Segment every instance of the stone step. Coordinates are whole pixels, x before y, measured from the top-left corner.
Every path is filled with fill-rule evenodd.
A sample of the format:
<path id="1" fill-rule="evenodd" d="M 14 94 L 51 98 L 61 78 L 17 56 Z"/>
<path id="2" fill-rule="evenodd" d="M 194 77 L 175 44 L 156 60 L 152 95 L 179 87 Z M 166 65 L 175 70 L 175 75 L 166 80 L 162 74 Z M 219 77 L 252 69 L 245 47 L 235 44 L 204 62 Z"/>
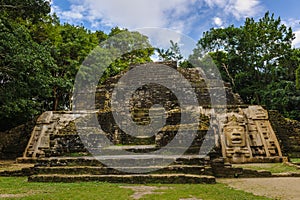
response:
<path id="1" fill-rule="evenodd" d="M 33 175 L 28 177 L 28 182 L 78 182 L 97 181 L 102 182 L 119 183 L 142 184 L 154 183 L 167 184 L 196 184 L 203 183 L 212 184 L 216 183 L 215 177 L 211 176 L 202 175 L 180 174 L 144 174 L 122 175 L 67 175 L 52 174 L 48 175 Z"/>
<path id="2" fill-rule="evenodd" d="M 88 174 L 94 175 L 121 174 L 128 174 L 128 171 L 135 172 L 135 174 L 139 174 L 138 172 L 145 171 L 145 169 L 149 171 L 148 173 L 155 174 L 184 174 L 207 175 L 212 175 L 212 171 L 211 167 L 198 166 L 192 165 L 172 165 L 165 167 L 160 166 L 138 167 L 130 167 L 132 168 L 120 167 L 113 168 L 107 167 L 80 166 L 62 167 L 35 167 L 33 174 L 67 174 L 71 175 Z"/>
<path id="3" fill-rule="evenodd" d="M 122 151 L 125 151 L 137 153 L 145 153 L 154 152 L 160 149 L 160 148 L 155 145 L 116 145 L 114 146 L 105 147 L 96 149 L 94 149 L 94 152 L 98 152 L 103 155 L 118 155 L 122 154 Z M 187 149 L 183 147 L 169 147 L 170 151 L 173 152 L 184 152 L 185 155 L 195 155 L 200 152 L 200 147 L 198 146 L 191 146 Z"/>
<path id="4" fill-rule="evenodd" d="M 212 167 L 213 175 L 218 178 L 254 178 L 261 177 L 259 178 L 268 177 L 272 177 L 272 173 L 270 171 L 262 170 L 256 170 L 238 167 L 232 167 L 224 165 L 222 166 L 213 165 Z"/>
<path id="5" fill-rule="evenodd" d="M 0 176 L 3 177 L 20 177 L 29 176 L 34 174 L 34 168 L 32 167 L 27 167 L 25 168 L 13 170 L 8 170 L 0 171 Z"/>
<path id="6" fill-rule="evenodd" d="M 111 146 L 104 148 L 107 149 L 114 149 L 112 150 L 119 149 L 125 150 L 136 149 L 153 149 L 157 147 L 154 145 L 114 145 L 116 146 Z"/>
<path id="7" fill-rule="evenodd" d="M 104 167 L 106 165 L 102 163 L 109 163 L 115 167 L 133 167 L 140 166 L 138 167 L 146 166 L 150 166 L 157 165 L 161 163 L 164 165 L 166 164 L 185 165 L 195 165 L 202 166 L 207 165 L 208 161 L 198 155 L 186 155 L 176 156 L 172 155 L 168 156 L 164 155 L 147 155 L 141 154 L 139 155 L 112 155 L 108 156 L 88 157 L 59 157 L 43 158 L 35 159 L 36 166 L 100 166 Z M 26 160 L 19 159 L 18 162 L 28 162 L 27 158 Z"/>
<path id="8" fill-rule="evenodd" d="M 286 172 L 282 173 L 276 173 L 272 174 L 272 177 L 300 177 L 300 172 Z"/>
<path id="9" fill-rule="evenodd" d="M 118 155 L 120 154 L 120 151 L 127 151 L 137 153 L 145 153 L 155 151 L 159 149 L 156 145 L 118 145 L 120 146 L 116 145 L 115 146 L 111 146 L 103 148 L 101 150 L 105 155 L 105 151 L 114 152 Z"/>
<path id="10" fill-rule="evenodd" d="M 300 166 L 300 162 L 293 162 L 294 165 L 296 165 Z"/>
<path id="11" fill-rule="evenodd" d="M 241 174 L 237 177 L 244 178 L 250 178 L 265 177 L 272 177 L 272 173 L 270 171 L 264 170 L 255 170 L 243 168 L 242 173 L 243 174 Z"/>

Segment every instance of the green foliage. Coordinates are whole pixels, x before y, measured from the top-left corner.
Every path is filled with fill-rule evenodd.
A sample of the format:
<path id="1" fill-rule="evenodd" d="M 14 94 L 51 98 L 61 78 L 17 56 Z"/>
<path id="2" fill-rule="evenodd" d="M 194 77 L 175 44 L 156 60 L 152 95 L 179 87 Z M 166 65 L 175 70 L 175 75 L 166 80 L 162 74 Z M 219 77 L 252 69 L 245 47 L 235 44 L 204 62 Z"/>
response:
<path id="1" fill-rule="evenodd" d="M 284 81 L 284 80 L 277 82 L 273 82 L 267 85 L 266 89 L 260 93 L 262 93 L 262 99 L 268 106 L 269 109 L 279 110 L 281 113 L 290 118 L 295 118 L 299 117 L 297 113 L 296 113 L 298 109 L 299 112 L 300 108 L 300 104 L 299 106 L 300 98 L 300 94 L 295 91 L 296 90 L 294 82 L 290 81 Z M 296 112 L 292 112 L 292 111 L 296 111 Z"/>
<path id="2" fill-rule="evenodd" d="M 105 35 L 100 32 L 92 33 L 83 27 L 74 26 L 67 24 L 61 25 L 57 17 L 48 15 L 50 8 L 48 1 L 36 0 L 24 1 L 0 1 L 0 8 L 1 16 L 0 27 L 0 57 L 1 55 L 0 66 L 1 93 L 6 95 L 1 95 L 0 114 L 0 121 L 1 129 L 4 130 L 28 121 L 28 120 L 46 110 L 51 110 L 66 109 L 70 108 L 70 102 L 75 76 L 81 63 L 90 52 L 101 40 L 105 39 Z"/>
<path id="3" fill-rule="evenodd" d="M 50 5 L 49 1 L 43 0 L 0 0 L 0 15 L 8 17 L 8 18 L 16 20 L 17 19 L 30 20 L 34 22 L 38 22 L 42 18 L 50 13 Z"/>
<path id="4" fill-rule="evenodd" d="M 103 59 L 107 60 L 108 59 L 114 59 L 107 62 L 108 67 L 101 78 L 100 83 L 103 83 L 107 78 L 118 74 L 122 71 L 126 70 L 131 65 L 146 63 L 151 61 L 151 56 L 154 52 L 154 48 L 150 44 L 148 37 L 143 35 L 138 32 L 131 32 L 126 29 L 123 30 L 116 27 L 111 30 L 108 36 L 109 36 L 108 40 L 104 42 L 100 43 L 100 48 L 96 54 L 97 55 L 101 55 L 105 51 L 110 52 L 110 55 Z M 100 66 L 104 66 L 102 60 L 97 64 Z"/>
<path id="5" fill-rule="evenodd" d="M 0 80 L 1 84 L 0 89 L 0 126 L 2 130 L 4 130 L 25 122 L 46 109 L 45 100 L 51 96 L 51 92 L 49 88 L 53 80 L 50 73 L 51 67 L 55 66 L 54 61 L 50 54 L 47 50 L 47 46 L 40 45 L 33 40 L 25 26 L 21 25 L 6 18 L 0 16 Z"/>
<path id="6" fill-rule="evenodd" d="M 75 77 L 78 71 L 80 66 L 84 60 L 91 50 L 95 48 L 98 43 L 98 39 L 95 34 L 93 34 L 85 29 L 84 27 L 78 26 L 74 26 L 67 24 L 62 25 L 56 25 L 57 34 L 53 41 L 49 40 L 48 42 L 51 46 L 51 52 L 52 56 L 55 60 L 56 66 L 52 68 L 51 73 L 54 80 L 52 85 L 53 97 L 52 106 L 52 110 L 70 109 L 72 93 Z"/>
<path id="7" fill-rule="evenodd" d="M 185 60 L 183 56 L 181 53 L 180 48 L 178 44 L 179 43 L 174 43 L 171 39 L 170 42 L 171 45 L 167 50 L 158 48 L 155 49 L 158 55 L 160 61 L 176 61 L 179 67 L 184 68 L 194 68 L 194 67 L 186 58 Z"/>
<path id="8" fill-rule="evenodd" d="M 55 61 L 55 65 L 51 68 L 50 72 L 53 79 L 51 86 L 52 96 L 46 103 L 49 110 L 61 110 L 70 109 L 71 99 L 73 86 L 75 77 L 80 66 L 83 61 L 93 48 L 95 48 L 101 38 L 100 32 L 92 33 L 81 26 L 73 26 L 69 24 L 65 24 L 61 25 L 58 18 L 55 16 L 46 16 L 42 22 L 33 23 L 29 22 L 25 23 L 35 41 L 47 47 Z"/>
<path id="9" fill-rule="evenodd" d="M 108 38 L 108 35 L 103 32 L 104 31 L 97 30 L 95 33 L 96 37 L 98 38 L 98 42 L 99 44 L 104 41 Z"/>
<path id="10" fill-rule="evenodd" d="M 300 90 L 300 66 L 299 66 L 296 71 L 296 89 L 299 90 Z"/>
<path id="11" fill-rule="evenodd" d="M 170 39 L 171 46 L 167 50 L 163 49 L 156 48 L 156 50 L 158 54 L 160 60 L 165 61 L 174 61 L 179 62 L 183 57 L 180 51 L 180 49 L 177 43 L 175 43 L 171 40 Z"/>
<path id="12" fill-rule="evenodd" d="M 187 69 L 185 68 L 192 68 L 196 67 L 192 65 L 188 60 L 185 60 L 179 63 L 179 67 Z"/>
<path id="13" fill-rule="evenodd" d="M 296 119 L 300 119 L 300 114 L 294 113 L 300 113 L 299 104 L 300 106 L 299 94 L 295 89 L 295 72 L 299 64 L 299 50 L 292 49 L 291 45 L 294 38 L 294 35 L 291 29 L 282 24 L 280 18 L 275 19 L 273 14 L 267 12 L 264 17 L 257 21 L 252 18 L 247 18 L 243 26 L 238 28 L 231 26 L 226 28 L 212 29 L 204 34 L 199 41 L 192 57 L 196 57 L 208 53 L 214 60 L 219 69 L 224 80 L 231 83 L 235 91 L 240 94 L 245 103 L 250 104 L 264 104 L 270 109 L 280 109 L 285 115 Z"/>

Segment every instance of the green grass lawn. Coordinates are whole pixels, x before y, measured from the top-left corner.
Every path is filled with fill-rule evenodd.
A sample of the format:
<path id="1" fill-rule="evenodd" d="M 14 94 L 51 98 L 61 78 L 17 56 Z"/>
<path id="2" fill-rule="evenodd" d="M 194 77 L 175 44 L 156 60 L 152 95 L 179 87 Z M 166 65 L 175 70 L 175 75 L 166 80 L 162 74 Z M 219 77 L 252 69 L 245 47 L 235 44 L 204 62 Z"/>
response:
<path id="1" fill-rule="evenodd" d="M 142 186 L 140 185 L 116 184 L 93 182 L 71 183 L 35 183 L 27 182 L 27 178 L 23 177 L 19 178 L 9 177 L 0 177 L 0 198 L 2 197 L 16 195 L 15 198 L 4 198 L 8 199 L 84 199 L 92 200 L 95 199 L 106 200 L 104 199 L 111 200 L 117 199 L 119 200 L 134 199 L 130 196 L 134 194 L 133 189 L 120 188 L 123 186 Z M 160 187 L 168 187 L 166 188 L 157 190 L 158 194 L 149 194 L 142 197 L 141 199 L 158 200 L 162 199 L 171 200 L 187 199 L 190 198 L 210 200 L 240 200 L 267 199 L 269 198 L 255 196 L 252 194 L 232 189 L 223 184 L 216 184 L 211 185 L 203 184 L 195 184 L 191 185 L 187 184 L 156 184 L 151 186 Z"/>
<path id="2" fill-rule="evenodd" d="M 291 162 L 298 163 L 300 163 L 300 158 L 291 158 Z"/>
<path id="3" fill-rule="evenodd" d="M 283 163 L 255 163 L 251 164 L 233 164 L 233 167 L 238 167 L 250 169 L 257 170 L 267 170 L 271 172 L 271 173 L 275 173 L 292 172 L 300 172 L 300 170 L 295 167 L 289 166 Z"/>

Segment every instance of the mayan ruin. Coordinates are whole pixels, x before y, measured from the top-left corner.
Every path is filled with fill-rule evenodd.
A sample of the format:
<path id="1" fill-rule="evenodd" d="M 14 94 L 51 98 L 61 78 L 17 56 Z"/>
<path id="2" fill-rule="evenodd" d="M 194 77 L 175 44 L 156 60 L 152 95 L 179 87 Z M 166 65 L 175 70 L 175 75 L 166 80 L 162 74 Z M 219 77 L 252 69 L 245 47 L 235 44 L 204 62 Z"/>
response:
<path id="1" fill-rule="evenodd" d="M 119 182 L 158 182 L 215 183 L 215 177 L 271 177 L 271 172 L 245 171 L 239 168 L 232 168 L 230 164 L 284 162 L 288 158 L 282 153 L 279 141 L 280 133 L 273 129 L 268 112 L 261 106 L 247 106 L 243 104 L 237 94 L 233 94 L 230 87 L 226 87 L 227 112 L 223 115 L 210 120 L 211 109 L 209 105 L 210 98 L 204 81 L 195 70 L 191 69 L 184 70 L 180 68 L 180 72 L 189 79 L 198 95 L 200 113 L 193 113 L 200 116 L 198 128 L 196 127 L 196 136 L 191 145 L 180 158 L 165 155 L 165 159 L 170 159 L 172 164 L 167 167 L 152 165 L 157 163 L 150 160 L 162 159 L 154 155 L 151 158 L 151 152 L 162 148 L 174 139 L 179 128 L 181 126 L 189 133 L 194 126 L 190 124 L 179 125 L 181 115 L 177 100 L 167 88 L 157 85 L 145 86 L 136 91 L 131 100 L 131 116 L 133 121 L 142 126 L 149 123 L 149 107 L 162 101 L 166 112 L 166 124 L 156 135 L 149 137 L 141 135 L 134 137 L 123 132 L 115 123 L 110 106 L 111 93 L 120 76 L 110 78 L 107 83 L 98 87 L 96 95 L 96 104 L 98 109 L 92 112 L 85 111 L 79 112 L 55 112 L 49 111 L 44 113 L 38 118 L 22 158 L 18 158 L 18 162 L 35 163 L 35 167 L 28 172 L 30 181 L 51 181 L 100 180 Z M 97 115 L 99 123 L 105 135 L 111 142 L 111 146 L 102 146 L 101 133 L 94 128 L 83 137 L 78 134 L 75 121 L 83 121 L 93 114 Z M 209 137 L 215 144 L 207 156 L 199 158 L 200 148 L 205 137 Z M 107 155 L 108 162 L 132 163 L 127 166 L 119 166 L 115 169 L 110 168 L 91 156 Z M 147 164 L 150 171 L 145 174 L 132 173 L 130 167 L 133 167 L 135 172 L 139 172 L 138 166 L 134 168 L 139 159 L 149 159 Z M 152 65 L 157 66 L 165 64 L 174 68 L 174 63 L 151 63 L 145 65 Z M 135 157 L 135 155 L 140 156 L 144 153 L 150 153 L 150 158 L 144 157 Z M 83 144 L 82 139 L 89 138 L 89 143 Z M 74 166 L 68 169 L 63 166 Z M 173 151 L 177 152 L 177 148 L 173 147 Z M 123 152 L 130 152 L 129 156 Z"/>
<path id="2" fill-rule="evenodd" d="M 0 199 L 35 199 L 142 200 L 207 200 L 251 200 L 300 200 L 300 38 L 299 1 L 230 0 L 178 0 L 174 1 L 158 0 L 154 1 L 140 0 L 123 1 L 57 0 L 0 0 Z"/>

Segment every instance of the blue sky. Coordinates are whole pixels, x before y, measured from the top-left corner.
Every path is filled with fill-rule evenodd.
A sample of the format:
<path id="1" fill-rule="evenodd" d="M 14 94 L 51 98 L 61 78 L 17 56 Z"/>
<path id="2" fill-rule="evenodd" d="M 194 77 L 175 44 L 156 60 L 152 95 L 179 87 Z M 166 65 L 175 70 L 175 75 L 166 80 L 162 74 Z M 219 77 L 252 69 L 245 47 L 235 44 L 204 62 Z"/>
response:
<path id="1" fill-rule="evenodd" d="M 208 30 L 213 27 L 226 27 L 232 24 L 239 26 L 243 24 L 246 17 L 251 17 L 258 19 L 262 17 L 266 11 L 274 13 L 276 17 L 280 16 L 283 23 L 292 28 L 296 36 L 293 45 L 300 48 L 300 0 L 52 0 L 52 12 L 55 12 L 60 18 L 62 23 L 66 22 L 77 25 L 82 25 L 91 30 L 101 30 L 108 32 L 113 27 L 117 26 L 131 30 L 148 27 L 165 28 L 179 32 L 188 36 L 197 42 L 201 37 L 203 32 Z M 166 35 L 168 41 L 171 39 Z M 176 39 L 172 38 L 177 43 Z"/>

